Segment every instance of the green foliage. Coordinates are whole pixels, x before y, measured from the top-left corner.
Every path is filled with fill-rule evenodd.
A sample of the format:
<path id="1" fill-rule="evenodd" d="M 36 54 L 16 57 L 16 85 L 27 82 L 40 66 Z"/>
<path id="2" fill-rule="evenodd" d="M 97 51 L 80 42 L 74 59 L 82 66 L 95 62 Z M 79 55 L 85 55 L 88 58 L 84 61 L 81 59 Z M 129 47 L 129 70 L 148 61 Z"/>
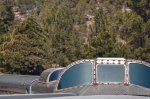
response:
<path id="1" fill-rule="evenodd" d="M 1 1 L 0 2 L 0 34 L 7 33 L 8 32 L 10 27 L 12 24 L 14 18 L 13 14 L 11 10 L 11 6 L 7 5 L 5 5 L 6 1 L 7 0 L 3 0 Z"/>
<path id="2" fill-rule="evenodd" d="M 148 0 L 129 0 L 129 4 L 128 5 L 136 12 L 146 21 L 148 21 L 150 18 L 150 1 Z"/>
<path id="3" fill-rule="evenodd" d="M 29 74 L 40 74 L 43 69 L 49 68 L 53 65 L 58 64 L 61 66 L 66 66 L 73 61 L 78 60 L 83 58 L 108 57 L 122 57 L 135 59 L 139 59 L 149 61 L 150 55 L 150 19 L 149 0 L 87 0 L 23 0 L 1 0 L 0 3 L 0 72 L 10 73 Z M 19 8 L 16 12 L 12 9 Z"/>
<path id="4" fill-rule="evenodd" d="M 52 54 L 53 54 L 52 58 L 52 62 L 60 64 L 62 66 L 64 66 L 75 60 L 77 60 L 79 52 L 80 51 L 76 48 L 80 48 L 80 40 L 78 32 L 74 29 L 74 18 L 72 10 L 64 5 L 65 4 L 63 4 L 59 6 L 53 5 L 51 6 L 47 5 L 45 5 L 49 7 L 49 9 L 47 13 L 45 10 L 45 14 L 44 12 L 43 16 L 47 15 L 45 18 L 43 17 L 43 23 L 44 27 L 48 33 L 52 36 L 52 48 L 53 46 Z"/>
<path id="5" fill-rule="evenodd" d="M 95 25 L 96 33 L 100 33 L 108 31 L 107 30 L 107 23 L 108 25 L 106 13 L 104 12 L 102 8 L 100 8 L 97 12 L 95 18 L 95 22 L 96 20 Z"/>
<path id="6" fill-rule="evenodd" d="M 5 54 L 3 58 L 4 58 L 5 61 L 3 65 L 4 65 L 8 72 L 15 73 L 30 74 L 40 74 L 40 73 L 43 69 L 45 65 L 50 66 L 46 63 L 47 59 L 47 49 L 45 49 L 45 45 L 49 45 L 48 35 L 45 33 L 43 33 L 42 29 L 37 23 L 34 18 L 28 18 L 27 20 L 18 25 L 12 34 L 11 33 L 12 37 L 10 41 L 5 43 L 4 47 L 2 50 Z M 50 49 L 50 46 L 49 47 Z"/>

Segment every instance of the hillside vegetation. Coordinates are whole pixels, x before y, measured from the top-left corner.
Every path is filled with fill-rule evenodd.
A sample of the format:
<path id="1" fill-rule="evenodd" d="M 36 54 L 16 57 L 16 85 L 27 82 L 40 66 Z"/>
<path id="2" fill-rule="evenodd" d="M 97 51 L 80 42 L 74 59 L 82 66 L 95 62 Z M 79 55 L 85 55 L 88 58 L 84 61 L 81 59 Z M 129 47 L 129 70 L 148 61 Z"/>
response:
<path id="1" fill-rule="evenodd" d="M 138 59 L 150 62 L 150 0 L 0 0 L 0 72 L 5 73 L 29 74 L 38 75 L 45 69 L 57 66 L 66 66 L 70 63 L 77 60 L 82 59 L 94 58 L 99 57 L 122 57 L 132 59 Z"/>

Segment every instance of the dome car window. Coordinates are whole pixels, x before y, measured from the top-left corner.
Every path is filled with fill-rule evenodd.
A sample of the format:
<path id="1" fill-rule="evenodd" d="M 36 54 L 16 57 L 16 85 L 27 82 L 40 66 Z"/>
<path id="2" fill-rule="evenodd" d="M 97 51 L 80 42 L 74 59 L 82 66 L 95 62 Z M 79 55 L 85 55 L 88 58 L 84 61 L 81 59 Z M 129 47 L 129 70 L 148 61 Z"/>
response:
<path id="1" fill-rule="evenodd" d="M 147 66 L 143 64 L 134 63 L 130 63 L 129 66 L 129 73 L 130 77 L 129 75 L 130 83 L 133 84 L 141 86 L 148 88 L 150 88 L 150 67 Z"/>
<path id="2" fill-rule="evenodd" d="M 62 71 L 63 70 L 57 70 L 53 72 L 50 76 L 49 81 L 57 80 L 59 76 Z"/>
<path id="3" fill-rule="evenodd" d="M 98 81 L 97 82 L 105 83 L 118 82 L 124 82 L 125 76 L 125 70 L 124 65 L 109 65 L 105 64 L 107 65 L 103 64 L 99 64 L 101 65 L 98 65 L 97 70 L 97 75 L 98 73 L 97 79 Z"/>
<path id="4" fill-rule="evenodd" d="M 71 87 L 85 85 L 91 83 L 92 83 L 92 64 L 89 62 L 85 62 L 87 63 L 83 63 L 77 64 L 68 69 L 61 77 L 60 81 L 59 82 L 58 89 L 61 89 Z"/>

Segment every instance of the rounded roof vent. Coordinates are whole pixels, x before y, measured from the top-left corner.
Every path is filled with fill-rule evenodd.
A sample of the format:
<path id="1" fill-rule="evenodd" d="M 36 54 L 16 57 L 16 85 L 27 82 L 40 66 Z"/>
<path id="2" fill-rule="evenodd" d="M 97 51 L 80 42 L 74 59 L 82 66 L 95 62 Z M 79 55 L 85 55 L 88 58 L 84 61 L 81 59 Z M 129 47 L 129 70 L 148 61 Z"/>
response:
<path id="1" fill-rule="evenodd" d="M 48 69 L 42 72 L 40 76 L 39 81 L 48 83 L 48 82 L 52 81 L 57 80 L 57 79 L 61 73 L 63 69 L 64 68 L 51 68 L 49 69 Z"/>

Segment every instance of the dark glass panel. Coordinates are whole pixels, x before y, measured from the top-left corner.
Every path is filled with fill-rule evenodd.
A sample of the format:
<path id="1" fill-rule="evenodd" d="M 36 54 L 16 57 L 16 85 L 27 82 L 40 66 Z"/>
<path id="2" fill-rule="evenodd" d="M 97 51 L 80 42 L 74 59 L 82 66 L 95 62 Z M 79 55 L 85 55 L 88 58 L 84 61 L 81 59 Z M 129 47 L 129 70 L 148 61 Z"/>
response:
<path id="1" fill-rule="evenodd" d="M 63 70 L 57 70 L 53 72 L 50 76 L 49 81 L 57 80 L 59 76 L 62 71 Z"/>
<path id="2" fill-rule="evenodd" d="M 92 82 L 92 64 L 90 63 L 80 63 L 82 64 L 77 64 L 72 67 L 65 72 L 62 76 L 59 83 L 58 89 L 61 89 L 71 87 L 83 85 L 88 84 Z"/>
<path id="3" fill-rule="evenodd" d="M 134 63 L 130 63 L 129 67 L 130 83 L 138 85 L 145 87 L 150 88 L 150 67 L 147 66 L 143 64 Z"/>
<path id="4" fill-rule="evenodd" d="M 125 69 L 123 65 L 100 65 L 97 67 L 98 71 L 97 69 L 98 74 L 97 72 L 98 76 L 97 78 L 98 82 L 110 83 L 108 82 L 124 82 L 125 74 Z"/>

